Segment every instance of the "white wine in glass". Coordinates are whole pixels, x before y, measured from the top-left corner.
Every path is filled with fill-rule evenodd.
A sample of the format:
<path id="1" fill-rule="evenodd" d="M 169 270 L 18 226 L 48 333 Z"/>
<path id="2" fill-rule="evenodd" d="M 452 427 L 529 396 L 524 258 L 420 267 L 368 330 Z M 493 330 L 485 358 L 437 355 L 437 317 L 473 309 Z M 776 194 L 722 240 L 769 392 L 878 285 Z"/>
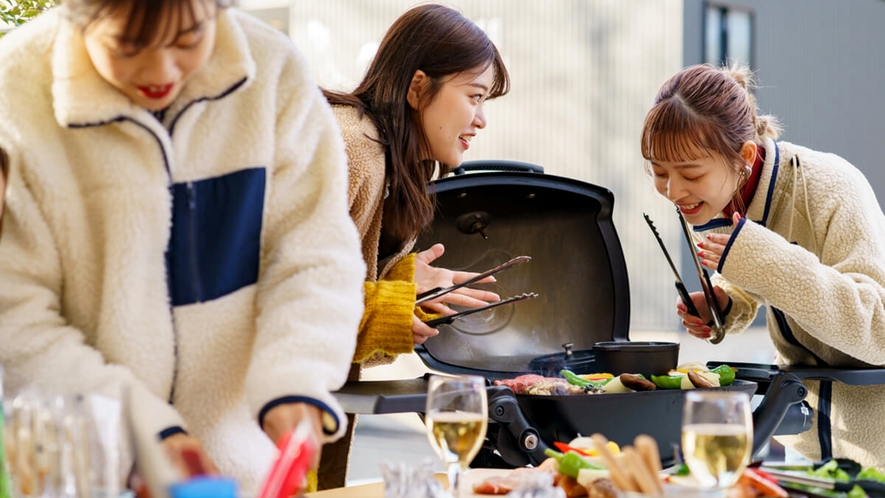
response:
<path id="1" fill-rule="evenodd" d="M 749 397 L 746 393 L 715 391 L 703 392 L 693 391 L 686 394 L 683 416 L 682 437 L 682 448 L 685 461 L 692 474 L 702 487 L 713 488 L 725 488 L 734 484 L 748 464 L 752 454 L 753 433 L 752 416 Z"/>
<path id="2" fill-rule="evenodd" d="M 477 454 L 482 446 L 487 430 L 488 409 L 485 380 L 477 376 L 460 376 L 456 377 L 430 376 L 425 416 L 428 436 L 432 445 L 445 465 L 451 486 L 452 494 L 457 498 L 459 491 L 459 483 L 461 474 Z"/>

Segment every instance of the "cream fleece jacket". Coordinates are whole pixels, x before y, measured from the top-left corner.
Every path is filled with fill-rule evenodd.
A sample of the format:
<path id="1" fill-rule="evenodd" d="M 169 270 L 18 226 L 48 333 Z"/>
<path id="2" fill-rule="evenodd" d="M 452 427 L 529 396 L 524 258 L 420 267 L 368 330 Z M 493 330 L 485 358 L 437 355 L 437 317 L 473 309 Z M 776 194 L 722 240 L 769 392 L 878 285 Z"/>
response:
<path id="1" fill-rule="evenodd" d="M 747 217 L 733 230 L 729 220 L 718 219 L 696 229 L 702 237 L 707 230 L 732 234 L 713 281 L 724 288 L 734 302 L 725 326 L 730 333 L 741 332 L 751 324 L 760 305 L 767 305 L 767 325 L 782 365 L 826 365 L 837 367 L 885 366 L 885 218 L 873 190 L 861 172 L 840 157 L 786 143 L 765 141 L 766 158 L 757 190 L 748 208 Z M 885 386 L 856 387 L 833 382 L 830 420 L 834 456 L 853 458 L 866 465 L 885 470 L 885 434 L 880 429 L 885 406 Z M 818 426 L 823 414 L 816 410 L 812 431 L 779 439 L 814 460 L 820 457 Z M 810 391 L 808 402 L 817 410 L 819 383 L 807 380 Z M 777 321 L 784 316 L 783 326 Z"/>
<path id="2" fill-rule="evenodd" d="M 0 48 L 0 147 L 10 154 L 7 204 L 0 245 L 0 362 L 6 370 L 6 386 L 14 391 L 29 385 L 52 393 L 97 392 L 116 397 L 122 384 L 130 384 L 157 432 L 178 424 L 200 439 L 222 472 L 239 478 L 243 495 L 253 497 L 277 450 L 257 424 L 261 412 L 281 400 L 310 402 L 326 409 L 330 442 L 345 432 L 345 417 L 331 393 L 345 382 L 355 345 L 355 333 L 362 311 L 362 285 L 365 272 L 356 231 L 347 211 L 346 156 L 335 118 L 290 40 L 262 22 L 229 8 L 218 13 L 216 47 L 207 65 L 192 76 L 161 122 L 105 82 L 92 67 L 80 34 L 56 9 L 2 38 Z"/>

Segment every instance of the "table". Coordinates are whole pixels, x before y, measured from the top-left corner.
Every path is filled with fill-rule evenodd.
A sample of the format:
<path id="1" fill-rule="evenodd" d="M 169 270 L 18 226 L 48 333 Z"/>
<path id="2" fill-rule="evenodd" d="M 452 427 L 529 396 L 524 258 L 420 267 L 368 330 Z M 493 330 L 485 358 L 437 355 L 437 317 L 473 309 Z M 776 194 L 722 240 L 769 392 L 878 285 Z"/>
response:
<path id="1" fill-rule="evenodd" d="M 306 498 L 384 498 L 384 486 L 383 482 L 327 490 L 314 493 L 307 493 Z M 488 497 L 488 495 L 479 495 L 472 493 L 471 489 L 474 482 L 480 481 L 492 476 L 505 475 L 512 471 L 509 469 L 484 469 L 471 469 L 462 475 L 462 489 L 461 498 L 471 498 Z M 436 474 L 436 478 L 443 483 L 448 483 L 445 474 Z"/>

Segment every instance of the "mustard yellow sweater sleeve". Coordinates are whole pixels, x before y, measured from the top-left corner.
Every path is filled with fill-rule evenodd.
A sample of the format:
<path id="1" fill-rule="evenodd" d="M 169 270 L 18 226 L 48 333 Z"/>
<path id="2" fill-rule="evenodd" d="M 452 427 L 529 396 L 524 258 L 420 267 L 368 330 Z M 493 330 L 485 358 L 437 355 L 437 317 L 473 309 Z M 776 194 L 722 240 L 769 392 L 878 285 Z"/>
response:
<path id="1" fill-rule="evenodd" d="M 365 298 L 365 309 L 360 325 L 356 351 L 352 362 L 360 363 L 379 354 L 393 356 L 411 352 L 415 346 L 411 330 L 412 318 L 415 306 L 416 286 L 414 282 L 415 254 L 410 254 L 394 265 L 382 281 L 364 283 Z"/>

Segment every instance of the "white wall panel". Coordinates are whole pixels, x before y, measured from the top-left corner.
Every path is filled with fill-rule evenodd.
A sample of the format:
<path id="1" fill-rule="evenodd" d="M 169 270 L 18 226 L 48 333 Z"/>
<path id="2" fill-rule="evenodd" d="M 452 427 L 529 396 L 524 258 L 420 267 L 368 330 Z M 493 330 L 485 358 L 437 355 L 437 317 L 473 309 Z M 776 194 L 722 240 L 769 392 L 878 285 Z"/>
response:
<path id="1" fill-rule="evenodd" d="M 506 58 L 512 79 L 512 92 L 505 97 L 487 104 L 488 125 L 473 141 L 467 159 L 509 159 L 541 164 L 549 174 L 571 177 L 607 187 L 615 193 L 615 221 L 627 261 L 631 281 L 632 329 L 676 329 L 678 325 L 673 311 L 675 299 L 672 276 L 641 215 L 645 211 L 653 217 L 674 252 L 685 247 L 669 204 L 654 193 L 639 152 L 639 138 L 645 114 L 660 84 L 682 66 L 682 0 L 465 0 L 445 3 L 458 9 L 488 32 Z M 410 0 L 294 0 L 283 4 L 291 7 L 289 33 L 308 58 L 314 75 L 323 87 L 352 89 L 361 77 L 383 33 L 396 17 L 417 2 Z M 240 1 L 244 8 L 268 8 L 281 5 L 277 2 Z"/>

